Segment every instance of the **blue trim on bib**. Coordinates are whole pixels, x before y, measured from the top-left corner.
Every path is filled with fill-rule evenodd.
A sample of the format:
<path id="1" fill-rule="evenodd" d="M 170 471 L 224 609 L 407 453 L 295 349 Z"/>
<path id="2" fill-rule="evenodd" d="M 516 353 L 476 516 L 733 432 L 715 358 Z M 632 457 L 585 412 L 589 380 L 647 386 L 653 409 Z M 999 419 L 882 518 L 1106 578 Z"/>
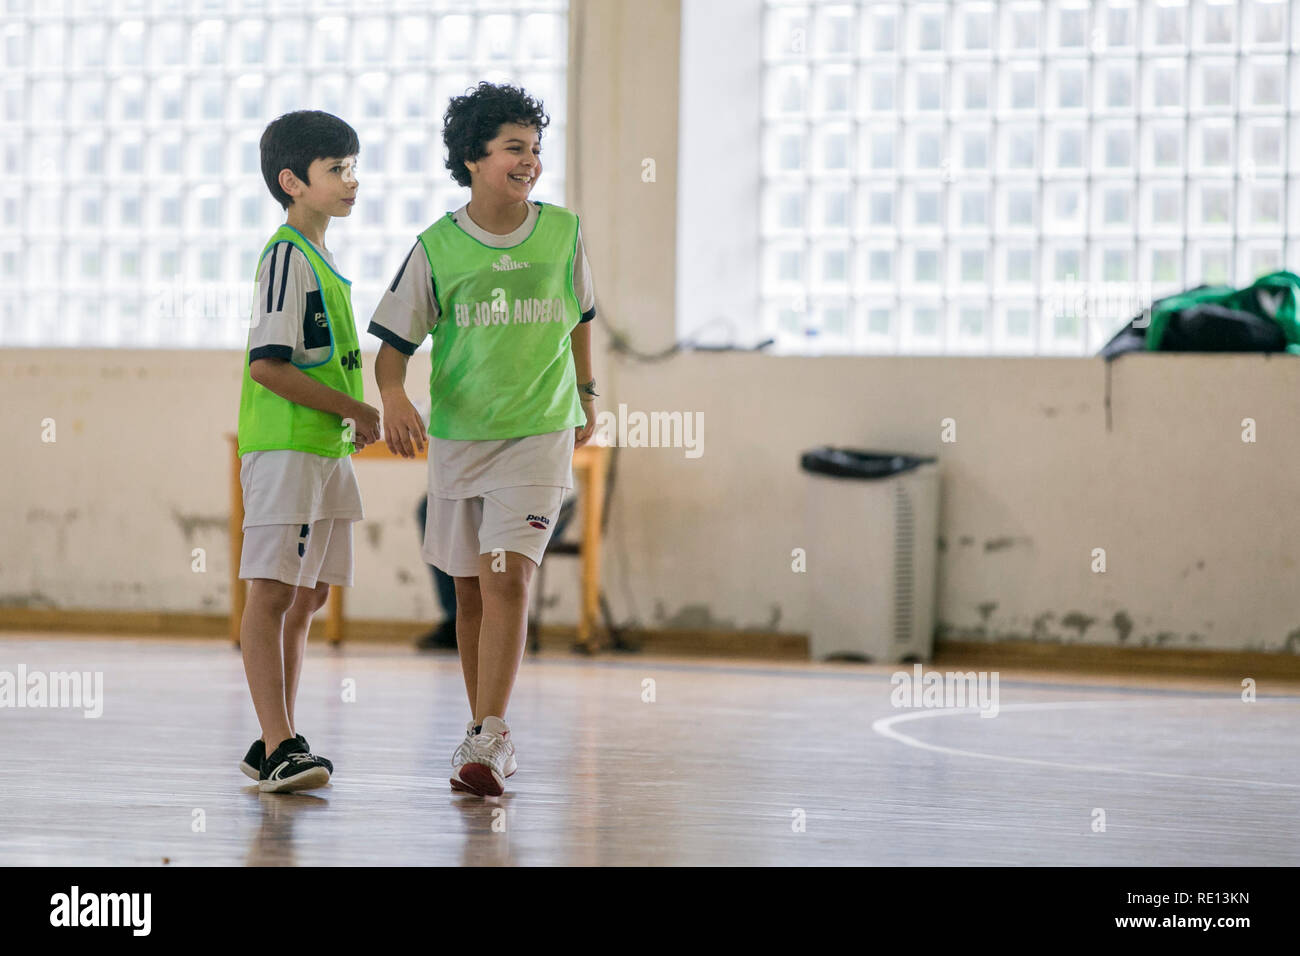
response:
<path id="1" fill-rule="evenodd" d="M 281 228 L 288 229 L 297 235 L 315 251 L 325 265 L 336 277 L 349 286 L 352 284 L 350 280 L 344 277 L 335 269 L 330 264 L 318 248 L 298 230 L 287 223 L 283 223 Z M 318 281 L 319 285 L 319 278 L 317 275 Z"/>

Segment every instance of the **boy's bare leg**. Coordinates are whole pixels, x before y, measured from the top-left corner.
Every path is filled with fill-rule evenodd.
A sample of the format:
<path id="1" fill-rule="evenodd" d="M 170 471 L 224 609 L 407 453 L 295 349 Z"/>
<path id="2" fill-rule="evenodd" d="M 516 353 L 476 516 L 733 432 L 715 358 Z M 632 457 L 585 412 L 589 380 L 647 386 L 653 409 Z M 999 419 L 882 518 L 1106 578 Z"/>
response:
<path id="1" fill-rule="evenodd" d="M 505 569 L 496 572 L 491 567 L 496 558 L 492 553 L 479 555 L 479 585 L 482 596 L 482 621 L 480 629 L 475 723 L 479 723 L 489 715 L 504 719 L 526 643 L 528 596 L 532 575 L 537 566 L 530 558 L 516 552 L 505 551 Z"/>
<path id="2" fill-rule="evenodd" d="M 284 740 L 293 736 L 285 704 L 284 653 L 282 647 L 282 629 L 285 616 L 293 602 L 295 589 L 292 585 L 269 579 L 254 579 L 249 582 L 248 595 L 241 623 L 241 648 L 248 684 L 268 754 Z"/>
<path id="3" fill-rule="evenodd" d="M 311 620 L 314 615 L 327 601 L 330 585 L 321 581 L 315 588 L 297 587 L 292 605 L 285 614 L 283 631 L 284 649 L 285 706 L 291 737 L 296 733 L 294 709 Z"/>
<path id="4" fill-rule="evenodd" d="M 456 592 L 456 636 L 471 713 L 477 714 L 475 707 L 477 694 L 478 662 L 482 608 L 481 594 L 478 577 L 454 577 Z"/>

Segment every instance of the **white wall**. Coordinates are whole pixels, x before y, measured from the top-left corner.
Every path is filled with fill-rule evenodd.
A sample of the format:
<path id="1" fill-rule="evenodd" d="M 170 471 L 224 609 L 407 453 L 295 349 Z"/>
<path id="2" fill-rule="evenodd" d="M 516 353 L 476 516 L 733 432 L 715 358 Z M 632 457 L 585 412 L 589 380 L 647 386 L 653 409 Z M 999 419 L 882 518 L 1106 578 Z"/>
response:
<path id="1" fill-rule="evenodd" d="M 1300 366 L 1287 357 L 1128 356 L 1113 366 L 1113 428 L 1105 428 L 1105 365 L 1097 359 L 805 358 L 693 352 L 656 364 L 635 364 L 607 353 L 607 323 L 616 323 L 646 352 L 673 341 L 677 5 L 580 3 L 581 97 L 571 98 L 571 164 L 580 164 L 572 205 L 579 211 L 599 292 L 595 366 L 606 408 L 704 413 L 704 456 L 689 460 L 681 448 L 623 450 L 605 564 L 607 591 L 620 620 L 636 609 L 645 626 L 804 629 L 811 582 L 790 570 L 790 548 L 800 545 L 806 481 L 796 468 L 799 451 L 822 443 L 939 454 L 944 474 L 938 620 L 944 636 L 1058 640 L 1236 649 L 1300 649 L 1300 603 L 1294 589 L 1300 528 L 1291 490 L 1300 462 L 1294 431 Z M 0 499 L 0 606 L 223 611 L 227 606 L 225 534 L 228 464 L 223 434 L 235 426 L 241 356 L 233 352 L 10 351 L 0 355 L 0 436 L 8 453 Z M 349 613 L 360 618 L 433 618 L 435 605 L 428 573 L 419 563 L 413 512 L 425 476 L 413 462 L 357 463 L 368 520 L 356 537 L 357 586 L 349 596 Z M 562 597 L 549 621 L 573 622 L 576 564 L 556 562 L 547 591 Z M 657 157 L 657 183 L 641 182 L 641 159 Z M 193 547 L 208 550 L 207 573 L 190 572 Z M 957 420 L 957 442 L 940 444 L 940 421 Z M 1107 573 L 1090 571 L 1092 548 L 1106 548 Z M 56 419 L 58 442 L 41 443 L 41 420 Z M 1258 442 L 1241 442 L 1241 421 L 1258 422 Z M 413 386 L 428 375 L 423 353 L 410 369 Z"/>
<path id="2" fill-rule="evenodd" d="M 605 563 L 607 590 L 620 620 L 637 609 L 645 626 L 803 630 L 813 579 L 790 572 L 791 548 L 818 546 L 801 535 L 808 481 L 797 468 L 799 451 L 822 443 L 939 454 L 943 472 L 938 620 L 944 636 L 1055 640 L 1244 649 L 1280 649 L 1300 627 L 1300 602 L 1295 599 L 1300 517 L 1291 504 L 1300 455 L 1292 428 L 1300 412 L 1300 364 L 1280 357 L 1126 356 L 1112 369 L 1113 430 L 1105 430 L 1105 366 L 1097 359 L 785 358 L 693 354 L 655 366 L 631 366 L 601 355 L 610 407 L 704 414 L 703 456 L 691 460 L 681 448 L 623 448 Z M 227 606 L 227 451 L 221 435 L 235 424 L 240 354 L 225 352 L 38 351 L 6 353 L 0 360 L 3 439 L 11 457 L 4 478 L 0 606 L 219 612 Z M 434 619 L 431 582 L 419 562 L 413 511 L 425 478 L 418 463 L 358 462 L 367 520 L 356 536 L 356 586 L 348 598 L 350 614 L 361 618 Z M 573 622 L 576 564 L 556 561 L 547 592 L 562 599 L 549 620 Z M 940 443 L 940 421 L 951 416 L 957 422 L 957 442 Z M 207 549 L 207 573 L 190 571 L 194 547 Z M 1106 548 L 1107 573 L 1091 571 L 1093 548 Z M 1259 441 L 1243 444 L 1241 421 L 1256 420 Z M 56 420 L 57 442 L 40 441 L 44 418 Z"/>

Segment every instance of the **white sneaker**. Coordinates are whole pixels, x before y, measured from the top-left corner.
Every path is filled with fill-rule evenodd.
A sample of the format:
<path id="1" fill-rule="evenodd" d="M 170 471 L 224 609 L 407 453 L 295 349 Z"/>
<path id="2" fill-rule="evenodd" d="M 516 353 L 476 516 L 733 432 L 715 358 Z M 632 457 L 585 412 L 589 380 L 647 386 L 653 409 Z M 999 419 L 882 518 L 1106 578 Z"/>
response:
<path id="1" fill-rule="evenodd" d="M 479 733 L 469 739 L 467 760 L 458 770 L 459 781 L 472 792 L 485 796 L 500 796 L 504 791 L 504 779 L 513 774 L 516 769 L 514 745 L 510 738 L 510 730 L 505 721 L 497 717 L 489 716 L 484 719 Z"/>
<path id="2" fill-rule="evenodd" d="M 465 738 L 456 749 L 451 759 L 453 770 L 450 780 L 450 784 L 453 790 L 468 792 L 475 792 L 461 780 L 459 771 L 469 758 L 469 743 L 475 735 L 475 724 L 472 718 L 467 724 Z"/>
<path id="3" fill-rule="evenodd" d="M 465 737 L 454 753 L 451 760 L 453 767 L 458 767 L 464 764 L 468 758 L 468 746 L 470 741 L 475 734 L 475 722 L 471 719 L 467 724 Z"/>
<path id="4" fill-rule="evenodd" d="M 451 761 L 454 769 L 449 781 L 453 790 L 473 793 L 476 792 L 461 779 L 459 770 L 470 759 L 470 742 L 475 735 L 475 722 L 471 719 L 467 724 L 465 737 L 452 756 Z M 505 778 L 513 776 L 516 771 L 517 767 L 512 748 L 506 768 Z"/>

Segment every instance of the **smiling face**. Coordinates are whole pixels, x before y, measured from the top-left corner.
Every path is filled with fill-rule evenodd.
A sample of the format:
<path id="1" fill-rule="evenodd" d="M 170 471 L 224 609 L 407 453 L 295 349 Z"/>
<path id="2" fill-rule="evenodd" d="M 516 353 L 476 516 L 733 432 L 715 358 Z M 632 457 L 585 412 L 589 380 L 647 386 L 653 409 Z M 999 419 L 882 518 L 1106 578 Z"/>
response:
<path id="1" fill-rule="evenodd" d="M 293 199 L 295 205 L 320 214 L 332 217 L 347 217 L 353 208 L 358 187 L 356 172 L 357 157 L 353 155 L 341 158 L 316 158 L 308 168 L 309 184 L 301 181 L 288 168 L 280 172 L 280 185 Z"/>
<path id="2" fill-rule="evenodd" d="M 472 187 L 475 191 L 483 190 L 502 202 L 526 200 L 542 171 L 540 155 L 539 134 L 535 127 L 509 123 L 500 125 L 496 137 L 485 144 L 487 155 L 475 161 L 465 162 L 472 176 Z"/>

